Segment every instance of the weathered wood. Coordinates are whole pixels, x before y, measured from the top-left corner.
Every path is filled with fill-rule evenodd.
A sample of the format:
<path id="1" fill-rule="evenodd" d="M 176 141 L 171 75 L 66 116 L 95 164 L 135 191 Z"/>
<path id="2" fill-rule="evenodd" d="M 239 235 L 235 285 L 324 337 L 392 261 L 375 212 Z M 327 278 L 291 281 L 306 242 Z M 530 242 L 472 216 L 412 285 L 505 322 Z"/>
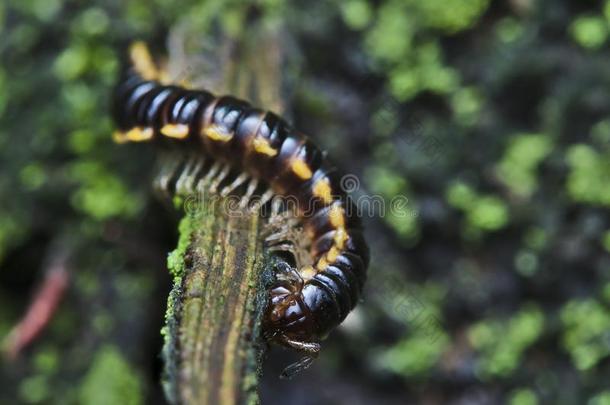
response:
<path id="1" fill-rule="evenodd" d="M 269 276 L 264 270 L 264 258 L 260 234 L 261 222 L 258 215 L 227 213 L 222 198 L 207 202 L 197 203 L 198 209 L 187 213 L 181 224 L 181 240 L 177 249 L 170 255 L 169 266 L 175 278 L 173 288 L 168 305 L 165 357 L 167 372 L 165 387 L 168 398 L 174 403 L 197 404 L 236 404 L 257 402 L 258 367 L 264 348 L 260 332 L 261 319 L 265 304 L 265 286 Z"/>
<path id="2" fill-rule="evenodd" d="M 257 385 L 265 345 L 261 335 L 261 324 L 266 298 L 266 286 L 270 281 L 270 271 L 266 270 L 261 237 L 262 219 L 256 214 L 229 212 L 225 199 L 217 198 L 199 200 L 192 195 L 183 204 L 187 213 L 180 225 L 180 239 L 178 247 L 169 257 L 169 267 L 174 277 L 174 285 L 169 298 L 166 325 L 164 329 L 165 389 L 167 398 L 173 403 L 226 405 L 258 402 Z M 221 82 L 211 83 L 211 89 L 221 93 L 229 93 L 249 100 L 255 104 L 282 113 L 284 104 L 280 96 L 280 68 L 281 62 L 279 32 L 266 30 L 263 24 L 252 22 L 239 39 L 229 37 L 214 48 L 215 55 L 206 55 L 205 60 L 218 60 L 222 66 Z M 230 49 L 231 58 L 225 61 L 222 49 Z M 201 37 L 196 31 L 180 35 Z"/>

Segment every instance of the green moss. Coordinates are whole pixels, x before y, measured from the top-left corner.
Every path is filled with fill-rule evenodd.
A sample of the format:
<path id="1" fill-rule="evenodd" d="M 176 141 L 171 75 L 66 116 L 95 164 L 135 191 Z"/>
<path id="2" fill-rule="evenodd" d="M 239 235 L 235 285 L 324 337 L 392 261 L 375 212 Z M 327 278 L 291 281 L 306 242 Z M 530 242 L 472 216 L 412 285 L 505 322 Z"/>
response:
<path id="1" fill-rule="evenodd" d="M 562 308 L 561 313 L 561 319 L 564 327 L 562 343 L 565 349 L 570 353 L 573 362 L 576 367 L 581 370 L 586 370 L 592 368 L 602 359 L 610 354 L 610 347 L 607 343 L 606 336 L 607 331 L 610 330 L 610 311 L 600 303 L 592 298 L 578 301 L 571 301 Z"/>
<path id="2" fill-rule="evenodd" d="M 512 392 L 510 396 L 509 403 L 511 405 L 538 405 L 538 400 L 536 394 L 532 390 L 525 388 L 521 388 L 523 389 L 518 389 Z"/>
<path id="3" fill-rule="evenodd" d="M 579 144 L 570 147 L 566 153 L 567 159 L 570 166 L 570 172 L 568 177 L 567 188 L 569 195 L 574 201 L 596 205 L 610 206 L 610 160 L 607 155 L 603 155 L 592 147 L 584 144 Z"/>
<path id="4" fill-rule="evenodd" d="M 569 30 L 572 39 L 585 49 L 598 49 L 606 42 L 608 35 L 608 29 L 607 22 L 600 16 L 579 16 L 571 24 Z"/>
<path id="5" fill-rule="evenodd" d="M 537 179 L 536 170 L 541 161 L 552 151 L 553 145 L 552 141 L 548 136 L 539 134 L 524 134 L 512 136 L 507 148 L 502 159 L 496 167 L 496 170 L 501 181 L 516 195 L 525 198 L 529 197 L 535 190 L 538 184 Z"/>
<path id="6" fill-rule="evenodd" d="M 495 318 L 479 322 L 471 327 L 468 334 L 472 346 L 478 351 L 480 356 L 477 363 L 477 372 L 483 378 L 508 376 L 520 363 L 525 350 L 538 339 L 544 328 L 544 315 L 537 307 L 532 305 L 522 309 L 506 322 Z M 498 339 L 499 335 L 503 338 Z"/>
<path id="7" fill-rule="evenodd" d="M 167 327 L 169 321 L 173 321 L 175 319 L 174 312 L 180 304 L 179 300 L 181 291 L 182 279 L 181 277 L 174 277 L 174 285 L 168 296 L 168 301 L 165 316 L 165 326 L 161 329 L 161 334 L 164 338 L 167 347 L 168 341 L 171 337 L 169 334 L 170 331 L 168 325 Z"/>
<path id="8" fill-rule="evenodd" d="M 142 384 L 137 374 L 126 360 L 122 356 L 116 347 L 107 345 L 99 349 L 94 358 L 91 366 L 83 380 L 79 397 L 82 404 L 98 405 L 117 404 L 134 405 L 143 404 L 143 399 Z"/>
<path id="9" fill-rule="evenodd" d="M 167 262 L 168 270 L 174 279 L 174 283 L 184 275 L 185 261 L 184 256 L 188 248 L 193 230 L 194 222 L 192 217 L 188 215 L 185 215 L 180 222 L 179 227 L 179 236 L 178 245 L 175 250 L 168 255 Z"/>

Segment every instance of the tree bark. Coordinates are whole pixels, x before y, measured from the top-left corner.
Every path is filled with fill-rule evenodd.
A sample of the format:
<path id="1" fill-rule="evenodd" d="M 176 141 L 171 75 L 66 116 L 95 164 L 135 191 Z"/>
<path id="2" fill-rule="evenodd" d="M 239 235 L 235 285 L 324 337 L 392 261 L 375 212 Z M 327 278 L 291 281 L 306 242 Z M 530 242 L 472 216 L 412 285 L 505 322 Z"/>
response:
<path id="1" fill-rule="evenodd" d="M 265 287 L 270 277 L 265 270 L 262 240 L 259 236 L 261 221 L 258 215 L 227 213 L 225 201 L 220 198 L 212 201 L 198 201 L 196 210 L 189 209 L 180 226 L 181 238 L 178 248 L 170 255 L 169 266 L 174 276 L 174 286 L 169 298 L 164 356 L 166 363 L 165 391 L 168 397 L 173 403 L 196 404 L 227 404 L 258 403 L 257 387 L 259 366 L 265 345 L 261 340 L 260 326 L 266 301 Z"/>
<path id="2" fill-rule="evenodd" d="M 174 284 L 169 299 L 164 331 L 165 389 L 167 398 L 173 403 L 226 405 L 246 403 L 258 403 L 257 385 L 265 346 L 261 334 L 261 325 L 266 299 L 266 288 L 272 276 L 270 269 L 266 268 L 261 236 L 262 220 L 258 214 L 228 213 L 226 200 L 214 198 L 210 201 L 199 201 L 192 195 L 185 200 L 186 215 L 181 222 L 179 247 L 169 256 L 169 267 L 174 276 Z M 213 49 L 219 54 L 209 55 L 204 59 L 222 61 L 222 81 L 214 86 L 218 92 L 232 94 L 251 101 L 255 105 L 282 113 L 285 105 L 280 92 L 281 83 L 280 74 L 282 61 L 280 31 L 267 31 L 262 23 L 250 22 L 239 39 L 230 38 Z M 230 48 L 231 60 L 224 60 L 220 50 Z M 185 36 L 201 37 L 196 28 Z"/>

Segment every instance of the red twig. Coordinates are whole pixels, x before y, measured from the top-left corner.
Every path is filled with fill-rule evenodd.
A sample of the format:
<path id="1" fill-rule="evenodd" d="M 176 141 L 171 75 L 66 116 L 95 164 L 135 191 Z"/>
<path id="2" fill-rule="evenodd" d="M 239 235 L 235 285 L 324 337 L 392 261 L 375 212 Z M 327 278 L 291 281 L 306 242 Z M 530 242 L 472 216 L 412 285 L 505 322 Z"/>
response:
<path id="1" fill-rule="evenodd" d="M 52 318 L 67 288 L 69 280 L 69 273 L 66 267 L 66 258 L 63 254 L 62 257 L 54 259 L 46 273 L 43 282 L 34 295 L 27 311 L 23 317 L 13 328 L 10 332 L 4 339 L 2 343 L 2 350 L 7 358 L 14 359 L 19 355 L 21 351 L 40 335 Z"/>

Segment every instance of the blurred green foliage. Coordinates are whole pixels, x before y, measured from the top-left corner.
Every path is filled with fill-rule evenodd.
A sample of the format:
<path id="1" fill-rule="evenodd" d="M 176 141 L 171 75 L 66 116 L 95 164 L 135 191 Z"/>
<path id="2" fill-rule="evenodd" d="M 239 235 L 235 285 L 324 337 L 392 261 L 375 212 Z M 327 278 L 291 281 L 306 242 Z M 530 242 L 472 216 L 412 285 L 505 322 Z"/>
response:
<path id="1" fill-rule="evenodd" d="M 514 391 L 511 395 L 510 400 L 510 405 L 537 405 L 538 401 L 535 393 L 528 389 L 519 389 Z"/>
<path id="2" fill-rule="evenodd" d="M 506 184 L 512 192 L 521 197 L 529 197 L 537 188 L 537 175 L 536 171 L 538 164 L 552 151 L 552 141 L 547 137 L 543 135 L 534 134 L 528 135 L 514 135 L 511 139 L 509 144 L 502 159 L 497 166 L 498 174 L 502 182 Z"/>
<path id="3" fill-rule="evenodd" d="M 523 353 L 540 335 L 544 327 L 544 315 L 537 307 L 523 308 L 508 320 L 501 320 L 494 318 L 477 323 L 470 328 L 469 335 L 471 344 L 482 354 L 477 366 L 477 372 L 484 378 L 510 375 L 520 363 Z"/>
<path id="4" fill-rule="evenodd" d="M 567 186 L 570 197 L 576 201 L 597 205 L 610 206 L 610 160 L 599 152 L 589 145 L 582 144 L 578 144 L 570 147 L 567 151 L 566 156 L 571 168 Z"/>
<path id="5" fill-rule="evenodd" d="M 466 233 L 476 235 L 481 231 L 493 231 L 501 228 L 508 223 L 508 211 L 506 205 L 503 200 L 492 195 L 480 195 L 468 185 L 459 181 L 450 185 L 447 191 L 447 200 L 453 206 L 465 212 L 466 216 Z"/>
<path id="6" fill-rule="evenodd" d="M 592 299 L 588 300 L 571 302 L 565 305 L 561 312 L 561 318 L 565 328 L 563 339 L 563 344 L 570 354 L 576 367 L 583 370 L 589 369 L 594 366 L 602 359 L 610 354 L 610 349 L 607 339 L 608 332 L 610 329 L 610 312 L 605 305 L 597 301 Z"/>
<path id="7" fill-rule="evenodd" d="M 84 381 L 80 393 L 80 399 L 81 403 L 94 405 L 115 404 L 122 403 L 120 404 L 137 405 L 143 403 L 141 383 L 139 379 L 130 366 L 121 355 L 117 348 L 110 346 L 100 348 L 94 359 L 90 369 L 84 377 Z"/>
<path id="8" fill-rule="evenodd" d="M 608 36 L 608 28 L 607 23 L 603 17 L 599 16 L 578 16 L 572 23 L 570 27 L 570 33 L 574 40 L 580 45 L 585 48 L 592 49 L 600 48 L 606 41 Z"/>

